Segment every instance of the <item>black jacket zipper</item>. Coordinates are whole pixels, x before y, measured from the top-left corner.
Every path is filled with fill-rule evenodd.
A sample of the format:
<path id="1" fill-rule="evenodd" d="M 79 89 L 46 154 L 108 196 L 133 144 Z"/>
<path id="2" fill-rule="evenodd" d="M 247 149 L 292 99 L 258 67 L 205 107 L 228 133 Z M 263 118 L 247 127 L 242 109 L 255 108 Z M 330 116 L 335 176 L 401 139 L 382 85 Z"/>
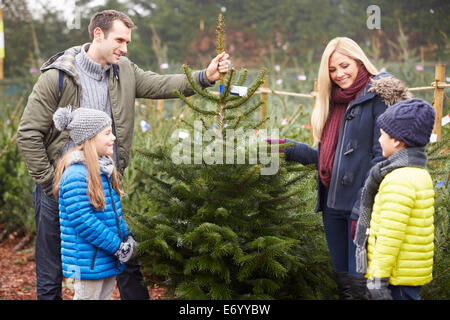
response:
<path id="1" fill-rule="evenodd" d="M 118 230 L 118 233 L 119 237 L 121 240 L 122 242 L 122 233 L 120 229 L 119 218 L 118 214 L 116 210 L 114 200 L 113 198 L 111 185 L 109 179 L 109 177 L 106 177 L 108 183 L 109 193 L 110 193 L 111 201 L 114 213 L 115 213 L 115 218 L 116 226 Z M 117 263 L 117 258 L 115 261 L 115 267 L 119 272 L 120 270 L 120 269 Z"/>
<path id="2" fill-rule="evenodd" d="M 95 248 L 94 253 L 91 264 L 90 269 L 92 270 L 94 269 L 95 259 L 97 254 L 98 248 Z"/>
<path id="3" fill-rule="evenodd" d="M 118 230 L 118 234 L 120 239 L 122 240 L 122 233 L 120 229 L 119 218 L 119 217 L 116 210 L 114 200 L 113 198 L 111 185 L 108 177 L 105 179 L 107 179 L 111 201 L 114 213 L 115 213 L 115 218 L 116 226 Z"/>

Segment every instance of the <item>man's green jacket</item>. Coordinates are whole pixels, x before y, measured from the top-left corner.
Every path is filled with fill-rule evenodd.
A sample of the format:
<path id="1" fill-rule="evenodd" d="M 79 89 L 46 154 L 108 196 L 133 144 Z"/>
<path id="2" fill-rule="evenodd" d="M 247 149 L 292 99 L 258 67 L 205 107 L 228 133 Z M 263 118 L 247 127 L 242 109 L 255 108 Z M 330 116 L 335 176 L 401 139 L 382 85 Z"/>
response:
<path id="1" fill-rule="evenodd" d="M 59 132 L 55 127 L 53 121 L 53 115 L 57 108 L 64 107 L 71 105 L 73 109 L 80 107 L 82 91 L 80 80 L 74 63 L 76 54 L 80 52 L 82 46 L 77 46 L 57 54 L 44 63 L 41 69 L 41 74 L 30 95 L 18 128 L 17 140 L 30 174 L 39 185 L 44 188 L 46 194 L 51 194 L 51 188 L 55 167 L 64 147 L 68 141 L 69 135 L 67 131 Z M 133 134 L 135 111 L 135 98 L 159 99 L 176 98 L 174 91 L 176 89 L 186 96 L 194 95 L 194 91 L 184 74 L 160 75 L 150 71 L 144 71 L 125 57 L 121 57 L 118 66 L 113 66 L 109 74 L 109 94 L 118 147 L 119 170 L 121 175 L 129 163 Z M 203 87 L 212 86 L 206 76 L 206 70 L 194 72 L 192 76 L 199 85 Z M 60 70 L 64 72 L 62 88 L 59 84 Z"/>

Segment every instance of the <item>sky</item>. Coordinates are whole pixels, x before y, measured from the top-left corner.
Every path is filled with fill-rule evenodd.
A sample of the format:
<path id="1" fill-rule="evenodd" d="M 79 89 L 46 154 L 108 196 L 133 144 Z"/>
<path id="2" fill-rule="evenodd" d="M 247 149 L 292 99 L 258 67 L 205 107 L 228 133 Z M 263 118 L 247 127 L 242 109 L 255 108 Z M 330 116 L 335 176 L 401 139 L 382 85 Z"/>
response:
<path id="1" fill-rule="evenodd" d="M 48 8 L 56 10 L 62 11 L 67 20 L 73 20 L 76 13 L 75 0 L 27 0 L 28 5 L 31 13 L 32 13 L 33 17 L 38 18 L 41 13 L 43 8 Z M 105 3 L 105 0 L 92 0 L 90 4 L 92 6 L 99 5 Z"/>

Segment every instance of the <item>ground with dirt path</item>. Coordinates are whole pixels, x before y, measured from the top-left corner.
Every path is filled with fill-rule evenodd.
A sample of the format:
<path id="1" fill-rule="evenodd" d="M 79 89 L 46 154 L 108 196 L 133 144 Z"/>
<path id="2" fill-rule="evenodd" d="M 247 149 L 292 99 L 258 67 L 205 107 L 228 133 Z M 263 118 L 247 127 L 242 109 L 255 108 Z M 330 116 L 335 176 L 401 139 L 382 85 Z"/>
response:
<path id="1" fill-rule="evenodd" d="M 0 243 L 0 300 L 36 300 L 36 285 L 35 266 L 33 244 L 27 245 L 23 250 L 15 251 L 14 249 L 21 239 L 12 234 Z M 73 286 L 70 279 L 64 279 L 63 286 L 63 300 L 72 300 L 74 295 Z M 150 299 L 156 299 L 161 298 L 163 294 L 163 289 L 155 287 L 151 289 L 149 287 Z M 120 300 L 119 292 L 116 285 L 112 296 L 112 300 Z"/>

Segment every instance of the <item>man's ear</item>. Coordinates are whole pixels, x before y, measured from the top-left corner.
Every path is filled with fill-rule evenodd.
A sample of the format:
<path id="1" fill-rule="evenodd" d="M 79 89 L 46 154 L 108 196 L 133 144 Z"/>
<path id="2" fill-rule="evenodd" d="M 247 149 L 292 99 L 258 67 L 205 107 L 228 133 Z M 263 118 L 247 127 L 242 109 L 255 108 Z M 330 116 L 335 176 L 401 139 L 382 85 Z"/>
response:
<path id="1" fill-rule="evenodd" d="M 93 34 L 94 37 L 93 41 L 100 41 L 104 39 L 104 34 L 101 28 L 99 27 L 98 27 L 94 29 Z"/>

